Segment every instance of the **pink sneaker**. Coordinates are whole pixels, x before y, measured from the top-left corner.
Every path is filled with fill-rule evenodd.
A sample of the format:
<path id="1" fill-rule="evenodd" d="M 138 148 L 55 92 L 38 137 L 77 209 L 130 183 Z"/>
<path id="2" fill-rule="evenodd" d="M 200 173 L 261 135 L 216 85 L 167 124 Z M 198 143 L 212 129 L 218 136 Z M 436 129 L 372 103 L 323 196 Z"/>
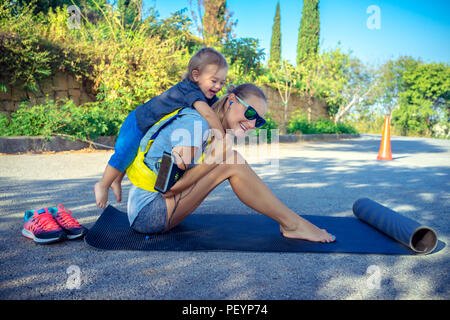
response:
<path id="1" fill-rule="evenodd" d="M 66 233 L 68 239 L 75 239 L 83 237 L 87 233 L 88 229 L 81 225 L 79 223 L 76 219 L 72 217 L 70 210 L 66 209 L 61 204 L 56 207 L 48 208 L 53 217 Z"/>
<path id="2" fill-rule="evenodd" d="M 36 243 L 43 244 L 51 243 L 66 239 L 66 234 L 62 228 L 58 224 L 52 216 L 52 215 L 47 208 L 42 208 L 35 210 L 30 210 L 25 212 L 24 221 L 24 227 L 22 231 L 22 235 L 28 238 L 33 239 Z"/>

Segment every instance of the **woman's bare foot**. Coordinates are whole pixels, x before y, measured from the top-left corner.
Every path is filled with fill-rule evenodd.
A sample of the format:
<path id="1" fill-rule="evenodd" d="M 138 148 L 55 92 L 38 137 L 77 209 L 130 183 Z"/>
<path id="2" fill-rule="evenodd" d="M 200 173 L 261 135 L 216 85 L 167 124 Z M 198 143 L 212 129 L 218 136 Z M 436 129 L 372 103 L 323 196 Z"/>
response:
<path id="1" fill-rule="evenodd" d="M 100 180 L 99 182 L 96 183 L 94 187 L 94 191 L 96 200 L 96 206 L 102 209 L 104 209 L 106 208 L 106 204 L 108 200 L 108 187 L 103 186 L 103 185 Z"/>
<path id="2" fill-rule="evenodd" d="M 335 236 L 331 235 L 324 229 L 320 229 L 303 218 L 299 217 L 301 220 L 297 220 L 297 226 L 290 228 L 283 228 L 280 224 L 280 231 L 284 237 L 288 238 L 301 239 L 310 241 L 317 242 L 327 243 L 335 241 Z"/>

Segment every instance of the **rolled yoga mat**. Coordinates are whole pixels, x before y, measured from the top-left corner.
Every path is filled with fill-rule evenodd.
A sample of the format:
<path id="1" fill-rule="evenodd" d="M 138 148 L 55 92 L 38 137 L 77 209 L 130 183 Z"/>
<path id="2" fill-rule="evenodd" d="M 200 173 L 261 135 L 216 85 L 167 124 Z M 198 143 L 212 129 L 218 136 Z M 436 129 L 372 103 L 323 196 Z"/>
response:
<path id="1" fill-rule="evenodd" d="M 425 254 L 432 252 L 436 247 L 438 243 L 437 233 L 431 228 L 423 225 L 392 210 L 376 202 L 367 198 L 361 198 L 354 203 L 353 208 L 353 212 L 358 218 L 408 247 L 415 252 Z"/>
<path id="2" fill-rule="evenodd" d="M 277 222 L 263 215 L 256 213 L 247 214 L 237 213 L 194 213 L 190 215 L 179 225 L 169 232 L 161 234 L 143 234 L 133 231 L 130 227 L 127 214 L 109 205 L 90 229 L 84 240 L 90 247 L 105 250 L 182 251 L 240 251 L 263 252 L 304 252 L 378 254 L 401 255 L 411 255 L 416 253 L 407 247 L 354 216 L 348 217 L 337 217 L 310 215 L 301 215 L 306 219 L 320 228 L 324 228 L 336 236 L 336 242 L 324 244 L 296 239 L 288 239 L 282 236 Z M 435 252 L 446 246 L 441 242 Z"/>

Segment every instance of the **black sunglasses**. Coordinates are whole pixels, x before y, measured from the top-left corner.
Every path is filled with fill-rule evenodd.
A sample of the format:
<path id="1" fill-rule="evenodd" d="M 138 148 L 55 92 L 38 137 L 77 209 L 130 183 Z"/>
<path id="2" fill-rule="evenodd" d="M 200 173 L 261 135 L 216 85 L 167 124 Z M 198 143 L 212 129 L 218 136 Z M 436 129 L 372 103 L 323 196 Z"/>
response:
<path id="1" fill-rule="evenodd" d="M 236 95 L 237 100 L 247 108 L 244 115 L 248 120 L 252 120 L 256 119 L 255 126 L 257 128 L 263 126 L 266 122 L 266 121 L 263 117 L 259 116 L 259 115 L 255 109 L 249 105 L 244 101 L 237 96 Z"/>

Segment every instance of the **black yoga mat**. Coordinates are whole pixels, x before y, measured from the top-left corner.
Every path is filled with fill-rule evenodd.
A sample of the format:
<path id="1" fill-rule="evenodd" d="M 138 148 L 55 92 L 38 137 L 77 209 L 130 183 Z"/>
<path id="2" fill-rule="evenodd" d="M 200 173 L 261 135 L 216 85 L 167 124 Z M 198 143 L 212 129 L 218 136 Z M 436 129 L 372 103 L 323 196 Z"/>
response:
<path id="1" fill-rule="evenodd" d="M 367 198 L 363 198 L 356 201 L 353 206 L 353 213 L 360 219 L 406 246 L 416 253 L 426 254 L 432 252 L 436 247 L 438 243 L 437 234 L 432 228 L 425 226 L 386 207 L 374 201 Z"/>
<path id="2" fill-rule="evenodd" d="M 333 243 L 324 244 L 301 240 L 284 238 L 279 231 L 279 224 L 275 221 L 258 213 L 248 214 L 191 214 L 178 226 L 168 233 L 147 235 L 135 232 L 129 226 L 127 215 L 112 206 L 108 206 L 85 237 L 85 242 L 89 245 L 98 249 L 111 250 L 188 251 L 242 251 L 265 252 L 324 252 L 404 255 L 415 254 L 412 250 L 362 221 L 353 217 L 302 216 L 312 223 L 336 235 L 337 240 Z M 443 248 L 442 242 L 435 251 Z"/>

